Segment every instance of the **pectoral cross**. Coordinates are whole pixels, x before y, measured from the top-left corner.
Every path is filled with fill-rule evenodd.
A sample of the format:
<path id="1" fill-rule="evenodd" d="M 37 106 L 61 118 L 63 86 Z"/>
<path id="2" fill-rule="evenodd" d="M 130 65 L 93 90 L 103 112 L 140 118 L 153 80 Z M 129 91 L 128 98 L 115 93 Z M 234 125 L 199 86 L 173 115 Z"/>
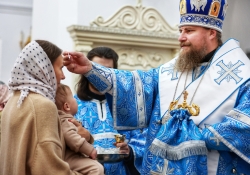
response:
<path id="1" fill-rule="evenodd" d="M 184 101 L 186 101 L 188 94 L 189 93 L 185 90 L 183 93 L 184 97 Z"/>
<path id="2" fill-rule="evenodd" d="M 189 113 L 193 116 L 198 116 L 200 112 L 200 107 L 197 105 L 196 104 L 188 105 L 186 100 L 187 100 L 188 93 L 185 89 L 184 93 L 183 91 L 184 99 L 183 103 L 178 105 L 177 108 L 187 109 Z"/>
<path id="3" fill-rule="evenodd" d="M 185 90 L 183 93 L 184 99 L 183 103 L 178 105 L 178 108 L 188 109 L 191 107 L 187 104 L 186 99 L 187 101 L 188 92 Z"/>

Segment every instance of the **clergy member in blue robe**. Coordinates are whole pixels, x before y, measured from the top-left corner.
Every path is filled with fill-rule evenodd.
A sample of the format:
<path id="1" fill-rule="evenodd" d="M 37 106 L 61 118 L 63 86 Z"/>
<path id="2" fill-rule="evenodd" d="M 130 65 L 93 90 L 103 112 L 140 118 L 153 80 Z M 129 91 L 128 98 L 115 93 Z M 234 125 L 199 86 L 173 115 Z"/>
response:
<path id="1" fill-rule="evenodd" d="M 106 98 L 101 95 L 95 95 L 94 94 L 95 98 L 89 101 L 85 101 L 81 100 L 76 96 L 75 97 L 77 101 L 78 105 L 78 112 L 75 116 L 76 119 L 82 122 L 83 126 L 90 132 L 94 139 L 94 147 L 98 150 L 104 151 L 105 150 L 112 149 L 116 148 L 114 144 L 116 141 L 114 135 L 120 134 L 125 136 L 126 140 L 125 140 L 128 144 L 130 148 L 130 159 L 126 159 L 116 162 L 104 163 L 105 171 L 105 175 L 133 175 L 130 168 L 134 167 L 140 172 L 142 164 L 142 160 L 144 152 L 145 144 L 146 133 L 147 129 L 140 129 L 123 131 L 116 130 L 113 125 L 114 121 L 112 116 Z M 126 164 L 131 164 L 131 167 Z M 103 98 L 101 101 L 98 99 Z"/>
<path id="2" fill-rule="evenodd" d="M 108 162 L 103 163 L 105 172 L 105 175 L 139 175 L 141 170 L 143 156 L 144 152 L 147 129 L 126 130 L 118 130 L 114 128 L 114 120 L 111 114 L 110 107 L 104 94 L 100 93 L 82 74 L 77 84 L 77 92 L 75 96 L 78 106 L 78 111 L 75 117 L 92 135 L 94 139 L 94 146 L 97 150 L 98 154 L 110 153 L 112 150 L 118 152 L 116 147 L 120 146 L 120 153 L 125 153 L 125 158 L 115 162 L 110 160 L 108 160 L 112 162 Z M 87 55 L 88 59 L 93 62 L 97 63 L 106 67 L 117 69 L 118 55 L 114 50 L 108 47 L 100 46 L 102 47 L 96 47 L 89 51 Z M 115 135 L 125 135 L 125 142 L 114 145 L 115 141 Z"/>
<path id="3" fill-rule="evenodd" d="M 180 32 L 179 40 L 181 48 L 180 54 L 169 62 L 157 68 L 146 71 L 135 71 L 131 72 L 109 69 L 93 63 L 89 63 L 84 55 L 77 53 L 69 52 L 70 55 L 75 56 L 74 62 L 64 57 L 64 64 L 71 72 L 84 74 L 93 85 L 101 92 L 107 94 L 108 101 L 111 105 L 116 129 L 132 129 L 148 127 L 148 131 L 141 175 L 162 175 L 173 174 L 177 175 L 192 174 L 226 175 L 231 174 L 248 174 L 250 169 L 250 61 L 240 47 L 238 40 L 230 39 L 223 43 L 221 40 L 222 26 L 228 4 L 226 0 L 181 0 L 179 8 L 181 17 L 179 28 Z M 69 54 L 65 51 L 64 55 Z"/>

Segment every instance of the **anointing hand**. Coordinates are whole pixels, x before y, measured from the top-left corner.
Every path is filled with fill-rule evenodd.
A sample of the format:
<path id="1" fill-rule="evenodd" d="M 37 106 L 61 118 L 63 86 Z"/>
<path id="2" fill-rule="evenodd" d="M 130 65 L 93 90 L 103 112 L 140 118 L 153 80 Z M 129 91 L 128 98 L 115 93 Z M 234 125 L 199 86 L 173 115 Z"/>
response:
<path id="1" fill-rule="evenodd" d="M 91 70 L 92 68 L 92 64 L 90 60 L 82 53 L 78 52 L 65 52 L 67 51 L 63 52 L 63 63 L 65 67 L 67 67 L 68 70 L 73 73 L 80 74 L 84 74 Z"/>

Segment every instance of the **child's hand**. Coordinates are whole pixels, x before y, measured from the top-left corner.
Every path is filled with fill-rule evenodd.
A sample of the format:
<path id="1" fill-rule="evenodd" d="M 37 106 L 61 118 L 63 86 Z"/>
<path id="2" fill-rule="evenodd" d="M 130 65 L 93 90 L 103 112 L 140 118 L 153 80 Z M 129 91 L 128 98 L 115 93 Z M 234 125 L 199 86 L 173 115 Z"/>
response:
<path id="1" fill-rule="evenodd" d="M 97 156 L 97 151 L 98 150 L 94 149 L 93 150 L 89 156 L 91 158 L 94 160 L 96 160 Z"/>

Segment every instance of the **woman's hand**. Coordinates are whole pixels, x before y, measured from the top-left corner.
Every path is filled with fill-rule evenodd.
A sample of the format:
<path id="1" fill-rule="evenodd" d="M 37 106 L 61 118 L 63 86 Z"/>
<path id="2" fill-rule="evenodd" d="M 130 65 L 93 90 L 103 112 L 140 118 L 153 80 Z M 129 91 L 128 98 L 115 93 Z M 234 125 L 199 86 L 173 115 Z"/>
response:
<path id="1" fill-rule="evenodd" d="M 92 63 L 90 61 L 83 53 L 79 52 L 69 52 L 65 51 L 64 53 L 63 51 L 63 63 L 65 67 L 67 67 L 68 70 L 73 73 L 80 74 L 84 74 L 88 72 L 92 69 Z"/>
<path id="2" fill-rule="evenodd" d="M 82 137 L 86 139 L 87 142 L 88 140 L 88 143 L 91 137 L 89 131 L 83 127 L 82 128 L 82 124 L 80 122 L 73 118 L 74 119 L 68 120 L 71 122 L 78 128 L 78 134 Z"/>

